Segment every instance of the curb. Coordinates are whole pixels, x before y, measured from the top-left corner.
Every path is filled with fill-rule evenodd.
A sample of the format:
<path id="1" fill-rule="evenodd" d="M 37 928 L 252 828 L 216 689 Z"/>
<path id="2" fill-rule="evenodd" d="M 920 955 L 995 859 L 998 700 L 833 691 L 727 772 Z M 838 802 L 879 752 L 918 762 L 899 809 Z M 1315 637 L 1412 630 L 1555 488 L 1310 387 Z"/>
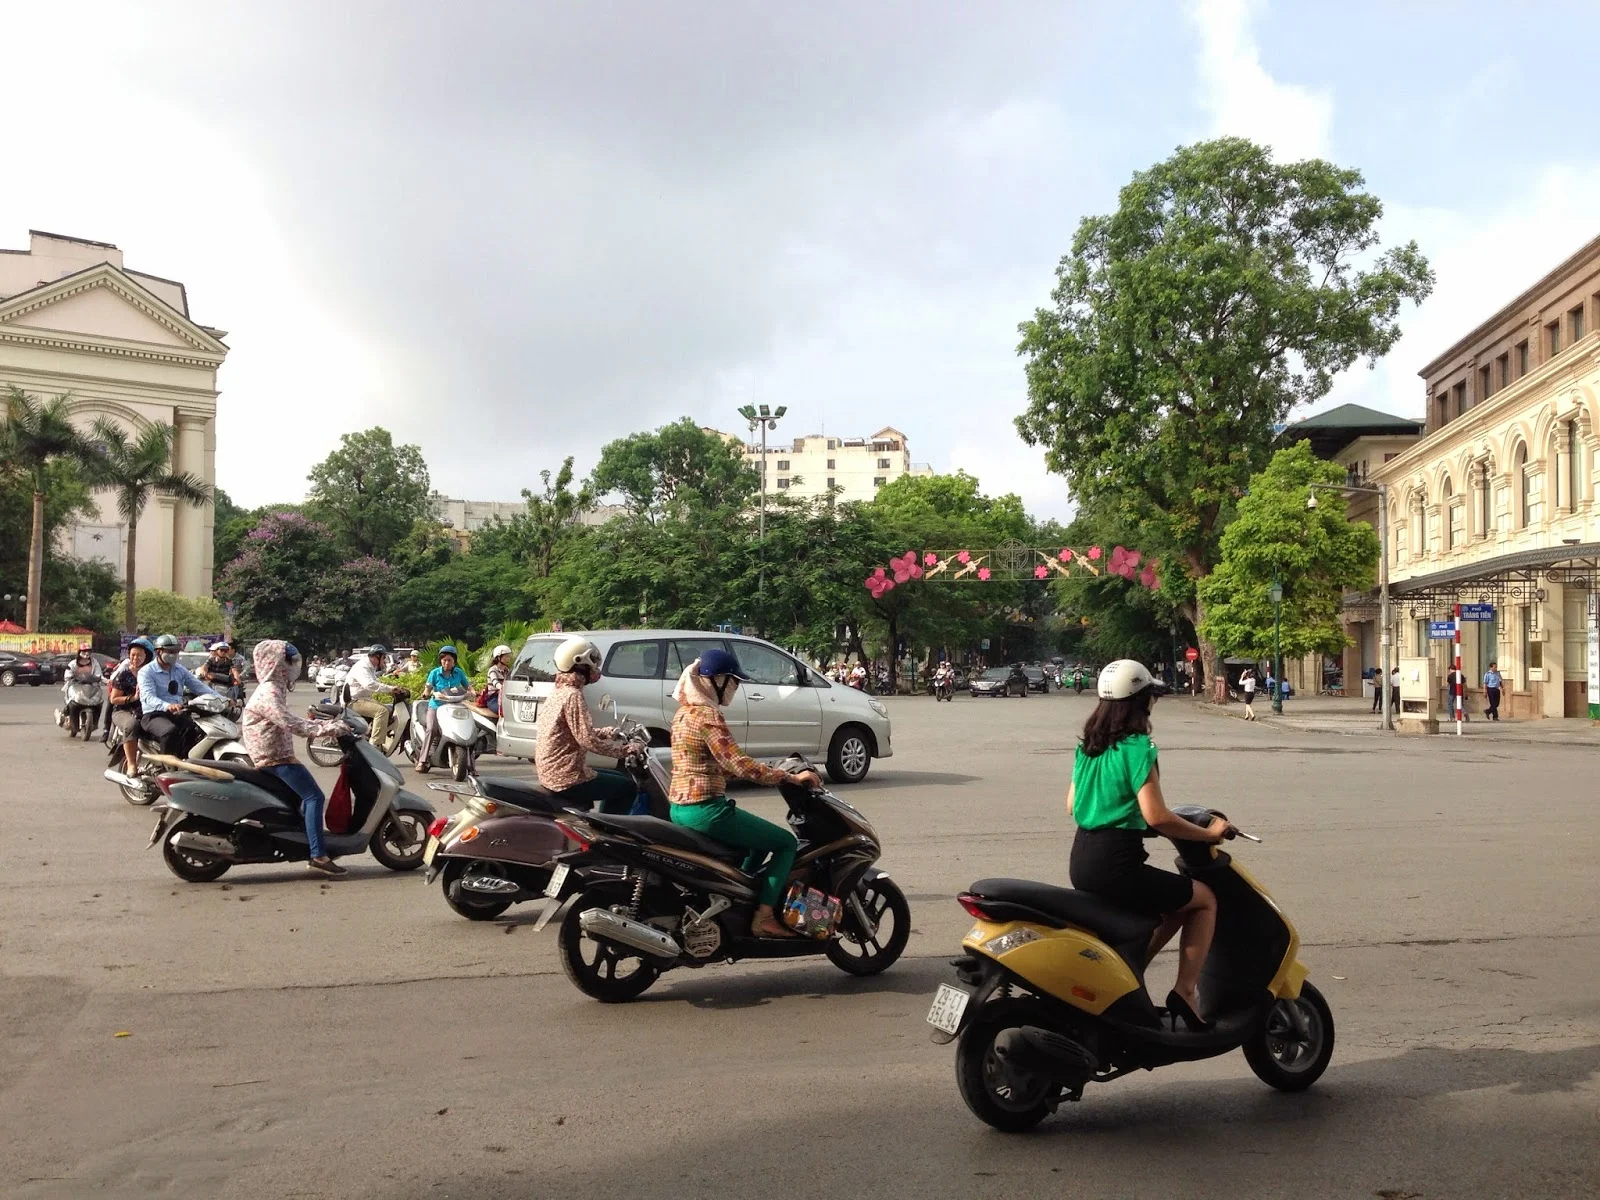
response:
<path id="1" fill-rule="evenodd" d="M 1255 723 L 1286 731 L 1337 736 L 1376 737 L 1382 736 L 1386 732 L 1378 728 L 1331 728 L 1268 714 L 1259 714 Z M 1572 735 L 1560 734 L 1543 737 L 1512 734 L 1494 734 L 1491 739 L 1497 744 L 1583 748 L 1600 748 L 1600 730 L 1593 735 L 1577 734 Z M 1208 703 L 1197 703 L 1190 708 L 1217 718 L 1235 720 L 1245 724 L 1244 718 L 1230 710 L 1233 706 L 1220 706 Z M 1441 723 L 1440 737 L 1451 736 Z"/>

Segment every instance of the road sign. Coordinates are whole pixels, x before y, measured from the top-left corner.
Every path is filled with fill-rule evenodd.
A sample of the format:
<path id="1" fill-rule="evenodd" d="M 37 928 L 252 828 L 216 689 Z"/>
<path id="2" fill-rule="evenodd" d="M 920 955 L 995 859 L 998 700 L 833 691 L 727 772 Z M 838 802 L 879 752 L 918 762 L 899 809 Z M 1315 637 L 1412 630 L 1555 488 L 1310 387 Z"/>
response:
<path id="1" fill-rule="evenodd" d="M 1460 609 L 1461 621 L 1490 622 L 1495 620 L 1495 610 L 1494 605 L 1486 603 L 1478 603 L 1474 604 L 1461 604 Z"/>
<path id="2" fill-rule="evenodd" d="M 1453 640 L 1455 635 L 1454 621 L 1447 620 L 1445 621 L 1429 621 L 1429 639 L 1434 640 Z"/>
<path id="3" fill-rule="evenodd" d="M 1198 661 L 1199 653 L 1196 647 L 1187 647 L 1184 652 L 1185 661 L 1192 662 Z"/>

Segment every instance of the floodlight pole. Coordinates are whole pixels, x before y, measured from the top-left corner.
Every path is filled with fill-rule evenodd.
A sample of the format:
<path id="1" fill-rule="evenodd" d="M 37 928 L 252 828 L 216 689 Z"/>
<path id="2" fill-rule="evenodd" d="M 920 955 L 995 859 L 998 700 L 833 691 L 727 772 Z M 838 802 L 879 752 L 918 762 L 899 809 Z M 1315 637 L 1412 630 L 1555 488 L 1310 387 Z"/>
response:
<path id="1" fill-rule="evenodd" d="M 738 410 L 739 414 L 746 418 L 750 432 L 760 431 L 760 450 L 758 529 L 758 597 L 764 598 L 765 495 L 767 471 L 767 431 L 775 429 L 777 422 L 786 412 L 786 406 L 779 405 L 774 411 L 764 404 L 758 407 L 754 405 L 745 405 Z"/>

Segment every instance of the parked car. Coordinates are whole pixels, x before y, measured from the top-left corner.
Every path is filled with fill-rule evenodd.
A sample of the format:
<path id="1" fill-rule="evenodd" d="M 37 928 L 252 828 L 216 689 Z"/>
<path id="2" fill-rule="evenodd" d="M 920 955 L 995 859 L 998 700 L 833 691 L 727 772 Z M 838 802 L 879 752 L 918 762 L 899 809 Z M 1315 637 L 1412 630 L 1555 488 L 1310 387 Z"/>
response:
<path id="1" fill-rule="evenodd" d="M 10 651 L 0 651 L 0 686 L 10 687 L 22 682 L 34 686 L 59 682 L 61 676 L 48 657 L 25 655 Z"/>
<path id="2" fill-rule="evenodd" d="M 346 656 L 332 660 L 320 668 L 313 682 L 319 691 L 336 691 L 344 682 L 355 660 L 354 656 Z"/>
<path id="3" fill-rule="evenodd" d="M 76 653 L 54 655 L 49 658 L 57 678 L 64 680 L 68 671 L 76 661 Z M 97 669 L 104 675 L 116 666 L 117 660 L 97 652 L 91 652 L 91 657 Z"/>
<path id="4" fill-rule="evenodd" d="M 1028 666 L 1023 668 L 1028 680 L 1028 690 L 1048 693 L 1050 680 L 1041 666 Z"/>
<path id="5" fill-rule="evenodd" d="M 712 648 L 730 649 L 752 681 L 741 687 L 723 713 L 736 740 L 754 757 L 774 762 L 796 752 L 825 761 L 830 778 L 839 783 L 855 783 L 866 777 L 872 760 L 892 755 L 890 721 L 884 704 L 865 693 L 834 682 L 772 644 L 750 637 L 678 629 L 583 632 L 602 653 L 602 679 L 585 690 L 595 724 L 608 725 L 612 718 L 599 707 L 603 696 L 614 698 L 622 714 L 647 727 L 655 745 L 670 745 L 669 729 L 677 706 L 671 695 L 684 666 Z M 541 634 L 530 638 L 520 650 L 503 691 L 498 743 L 500 754 L 532 759 L 539 703 L 553 691 L 555 650 L 569 634 Z"/>
<path id="6" fill-rule="evenodd" d="M 972 678 L 969 684 L 969 691 L 973 697 L 985 696 L 1002 697 L 1009 695 L 1025 695 L 1025 688 L 1023 682 L 1014 677 L 1010 667 L 991 667 Z"/>

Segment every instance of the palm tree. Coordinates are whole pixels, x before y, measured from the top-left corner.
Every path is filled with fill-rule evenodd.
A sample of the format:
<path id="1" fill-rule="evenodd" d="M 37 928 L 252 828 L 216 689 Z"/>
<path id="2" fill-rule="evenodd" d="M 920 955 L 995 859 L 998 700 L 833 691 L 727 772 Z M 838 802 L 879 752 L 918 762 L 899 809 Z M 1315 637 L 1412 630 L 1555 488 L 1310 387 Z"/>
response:
<path id="1" fill-rule="evenodd" d="M 124 590 L 124 627 L 130 633 L 136 632 L 135 556 L 138 522 L 152 494 L 162 494 L 196 507 L 212 501 L 214 489 L 192 474 L 173 471 L 171 463 L 176 434 L 173 426 L 160 422 L 149 424 L 132 440 L 121 427 L 103 417 L 94 423 L 93 438 L 101 445 L 101 459 L 93 482 L 116 491 L 119 513 L 127 524 Z"/>
<path id="2" fill-rule="evenodd" d="M 99 456 L 93 443 L 73 426 L 69 418 L 70 397 L 64 394 L 45 401 L 31 397 L 15 386 L 9 386 L 4 399 L 4 424 L 0 428 L 0 462 L 12 465 L 32 479 L 32 519 L 25 622 L 28 630 L 38 631 L 41 607 L 47 467 L 51 459 L 70 458 L 93 471 L 98 468 Z"/>

